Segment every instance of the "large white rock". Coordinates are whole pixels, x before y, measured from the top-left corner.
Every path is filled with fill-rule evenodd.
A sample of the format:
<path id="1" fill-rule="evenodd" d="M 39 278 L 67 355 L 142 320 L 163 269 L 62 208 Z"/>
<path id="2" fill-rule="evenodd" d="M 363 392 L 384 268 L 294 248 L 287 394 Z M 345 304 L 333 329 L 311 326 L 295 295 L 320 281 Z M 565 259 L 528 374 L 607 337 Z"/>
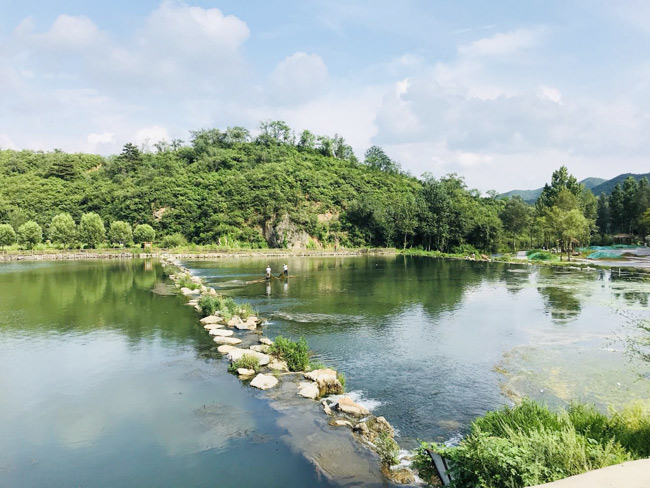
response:
<path id="1" fill-rule="evenodd" d="M 269 362 L 268 366 L 270 369 L 280 371 L 289 371 L 288 367 L 286 362 L 274 358 Z"/>
<path id="2" fill-rule="evenodd" d="M 266 345 L 270 346 L 274 344 L 273 343 L 269 338 L 265 337 L 261 337 L 259 340 L 260 343 Z"/>
<path id="3" fill-rule="evenodd" d="M 231 337 L 225 337 L 217 336 L 213 339 L 215 343 L 220 344 L 232 345 L 236 345 L 241 344 L 242 340 L 237 338 Z"/>
<path id="4" fill-rule="evenodd" d="M 198 295 L 200 294 L 200 290 L 196 289 L 197 290 L 192 290 L 186 287 L 182 287 L 180 290 L 183 295 L 188 296 L 194 295 Z"/>
<path id="5" fill-rule="evenodd" d="M 205 325 L 208 324 L 223 324 L 224 320 L 221 316 L 210 315 L 205 317 L 200 320 L 201 323 Z"/>
<path id="6" fill-rule="evenodd" d="M 234 346 L 225 344 L 224 345 L 220 345 L 217 349 L 219 353 L 223 354 L 227 354 L 231 352 L 232 350 L 239 349 Z"/>
<path id="7" fill-rule="evenodd" d="M 257 327 L 257 321 L 254 317 L 250 317 L 245 321 L 238 320 L 240 321 L 236 323 L 233 326 L 240 330 L 255 330 Z"/>
<path id="8" fill-rule="evenodd" d="M 243 322 L 239 316 L 238 315 L 234 315 L 227 323 L 228 326 L 231 327 L 235 327 L 240 324 L 243 324 Z"/>
<path id="9" fill-rule="evenodd" d="M 237 371 L 238 375 L 241 376 L 251 376 L 255 374 L 255 370 L 251 369 L 243 368 L 238 368 Z"/>
<path id="10" fill-rule="evenodd" d="M 305 378 L 314 381 L 318 386 L 321 395 L 332 394 L 341 394 L 344 390 L 342 385 L 338 379 L 336 371 L 328 368 L 313 371 L 305 374 Z"/>
<path id="11" fill-rule="evenodd" d="M 209 331 L 209 334 L 215 336 L 228 337 L 234 335 L 234 331 L 230 330 L 222 329 L 213 329 Z"/>
<path id="12" fill-rule="evenodd" d="M 269 356 L 265 354 L 250 350 L 236 348 L 228 352 L 228 358 L 231 362 L 235 362 L 245 355 L 251 356 L 257 358 L 260 366 L 264 366 L 269 364 L 270 360 Z"/>
<path id="13" fill-rule="evenodd" d="M 277 385 L 278 379 L 271 375 L 258 374 L 251 382 L 250 385 L 257 388 L 264 390 L 271 388 Z"/>
<path id="14" fill-rule="evenodd" d="M 306 398 L 313 399 L 315 400 L 319 395 L 319 389 L 316 383 L 310 381 L 308 382 L 300 382 L 298 386 L 298 395 L 302 396 Z"/>
<path id="15" fill-rule="evenodd" d="M 264 353 L 268 353 L 269 349 L 269 346 L 260 344 L 261 345 L 252 345 L 248 348 L 254 351 Z"/>
<path id="16" fill-rule="evenodd" d="M 352 416 L 361 418 L 366 416 L 371 413 L 364 407 L 354 402 L 347 396 L 343 396 L 338 400 L 337 408 L 339 411 Z"/>

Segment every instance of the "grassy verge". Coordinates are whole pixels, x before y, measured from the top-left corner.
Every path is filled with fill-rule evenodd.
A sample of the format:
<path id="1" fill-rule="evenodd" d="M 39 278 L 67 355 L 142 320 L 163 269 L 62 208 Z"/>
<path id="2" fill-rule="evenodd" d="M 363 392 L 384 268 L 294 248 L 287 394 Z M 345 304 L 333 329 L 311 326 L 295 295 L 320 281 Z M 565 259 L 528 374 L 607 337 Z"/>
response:
<path id="1" fill-rule="evenodd" d="M 481 487 L 506 488 L 517 486 L 529 486 L 549 482 L 618 463 L 650 456 L 650 413 L 639 406 L 633 406 L 620 412 L 604 415 L 590 405 L 574 404 L 567 410 L 555 411 L 526 398 L 521 404 L 511 408 L 505 407 L 498 411 L 490 412 L 474 421 L 469 434 L 457 446 L 449 447 L 433 443 L 423 443 L 414 455 L 414 464 L 424 479 L 431 479 L 432 467 L 425 449 L 430 448 L 449 459 L 455 487 L 477 488 Z"/>

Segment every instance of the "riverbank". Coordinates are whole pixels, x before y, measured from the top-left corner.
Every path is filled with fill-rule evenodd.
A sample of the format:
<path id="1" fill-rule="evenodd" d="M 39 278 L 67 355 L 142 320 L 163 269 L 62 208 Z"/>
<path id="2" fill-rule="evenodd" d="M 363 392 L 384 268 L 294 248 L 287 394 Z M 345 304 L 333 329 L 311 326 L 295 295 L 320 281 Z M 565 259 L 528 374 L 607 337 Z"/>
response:
<path id="1" fill-rule="evenodd" d="M 151 252 L 142 252 L 135 250 L 94 249 L 73 251 L 52 249 L 36 251 L 6 251 L 0 254 L 0 261 L 47 261 L 70 260 L 109 259 L 146 259 L 150 258 L 195 259 L 209 260 L 226 258 L 273 257 L 308 257 L 378 255 L 396 255 L 398 251 L 392 248 L 358 248 L 360 249 L 318 250 L 254 249 L 236 249 L 208 251 L 204 250 L 191 251 L 159 250 Z"/>

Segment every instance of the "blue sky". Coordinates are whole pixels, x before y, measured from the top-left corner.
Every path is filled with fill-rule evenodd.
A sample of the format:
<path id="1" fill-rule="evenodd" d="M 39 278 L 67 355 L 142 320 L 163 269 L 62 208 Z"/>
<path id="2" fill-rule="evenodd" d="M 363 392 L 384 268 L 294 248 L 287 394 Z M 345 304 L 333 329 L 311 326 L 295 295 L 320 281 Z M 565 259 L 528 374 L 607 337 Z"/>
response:
<path id="1" fill-rule="evenodd" d="M 436 176 L 454 172 L 464 176 L 469 186 L 483 191 L 538 187 L 550 179 L 551 172 L 564 163 L 578 178 L 650 171 L 650 2 L 562 1 L 443 2 L 418 0 L 384 1 L 286 1 L 102 2 L 25 0 L 0 4 L 0 147 L 117 153 L 127 141 L 149 146 L 161 139 L 189 139 L 189 129 L 241 125 L 254 129 L 261 119 L 283 119 L 298 132 L 307 128 L 319 134 L 342 134 L 361 158 L 366 148 L 376 143 L 416 176 L 428 171 Z"/>

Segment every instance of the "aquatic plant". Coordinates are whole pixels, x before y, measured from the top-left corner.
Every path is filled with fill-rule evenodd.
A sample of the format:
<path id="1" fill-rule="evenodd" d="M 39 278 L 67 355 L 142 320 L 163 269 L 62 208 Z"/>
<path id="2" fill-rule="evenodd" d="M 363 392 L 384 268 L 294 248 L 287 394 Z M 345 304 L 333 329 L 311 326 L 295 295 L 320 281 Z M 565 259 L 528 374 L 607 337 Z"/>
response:
<path id="1" fill-rule="evenodd" d="M 257 372 L 260 366 L 258 357 L 253 356 L 245 353 L 242 357 L 231 363 L 228 368 L 228 371 L 235 372 L 241 368 L 247 369 L 251 369 Z"/>
<path id="2" fill-rule="evenodd" d="M 574 404 L 566 411 L 553 412 L 547 406 L 539 404 L 529 399 L 524 399 L 521 404 L 491 412 L 473 422 L 469 434 L 456 446 L 450 447 L 433 443 L 423 443 L 414 455 L 414 465 L 425 479 L 429 479 L 433 471 L 425 449 L 431 449 L 450 460 L 450 470 L 454 479 L 453 486 L 461 487 L 495 487 L 528 486 L 545 483 L 629 460 L 648 456 L 650 433 L 650 415 L 639 407 L 630 408 L 607 416 L 588 405 Z"/>
<path id="3" fill-rule="evenodd" d="M 309 360 L 311 353 L 305 338 L 301 337 L 298 341 L 293 341 L 278 335 L 270 349 L 270 353 L 285 361 L 290 371 L 306 371 L 309 367 Z"/>

